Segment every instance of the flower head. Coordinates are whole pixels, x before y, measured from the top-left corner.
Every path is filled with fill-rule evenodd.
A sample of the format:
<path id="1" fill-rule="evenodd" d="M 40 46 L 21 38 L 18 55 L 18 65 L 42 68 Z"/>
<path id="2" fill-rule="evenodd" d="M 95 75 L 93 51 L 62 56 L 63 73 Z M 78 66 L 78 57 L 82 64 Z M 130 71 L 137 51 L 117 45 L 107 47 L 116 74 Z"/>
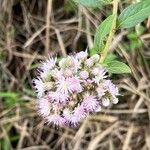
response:
<path id="1" fill-rule="evenodd" d="M 43 118 L 47 120 L 47 122 L 58 126 L 76 126 L 85 118 L 91 113 L 98 112 L 104 107 L 108 107 L 111 103 L 115 104 L 119 102 L 117 96 L 119 95 L 118 88 L 113 84 L 111 80 L 108 80 L 106 75 L 107 71 L 103 66 L 101 66 L 99 62 L 100 58 L 98 54 L 88 57 L 87 51 L 83 52 L 83 51 L 74 55 L 63 58 L 59 61 L 57 61 L 57 58 L 49 58 L 40 65 L 39 71 L 40 73 L 37 78 L 33 80 L 35 89 L 37 93 L 38 99 L 37 104 L 38 102 L 38 109 L 39 113 Z"/>
<path id="2" fill-rule="evenodd" d="M 80 73 L 80 77 L 83 79 L 87 79 L 89 76 L 89 72 L 85 70 L 86 71 L 81 71 Z"/>
<path id="3" fill-rule="evenodd" d="M 95 111 L 99 103 L 96 97 L 97 96 L 95 96 L 91 94 L 91 96 L 89 93 L 85 95 L 83 101 L 81 105 L 82 105 L 87 112 L 91 112 Z"/>
<path id="4" fill-rule="evenodd" d="M 87 50 L 85 51 L 86 52 L 82 51 L 76 54 L 76 58 L 81 61 L 82 61 L 86 60 L 88 55 Z"/>

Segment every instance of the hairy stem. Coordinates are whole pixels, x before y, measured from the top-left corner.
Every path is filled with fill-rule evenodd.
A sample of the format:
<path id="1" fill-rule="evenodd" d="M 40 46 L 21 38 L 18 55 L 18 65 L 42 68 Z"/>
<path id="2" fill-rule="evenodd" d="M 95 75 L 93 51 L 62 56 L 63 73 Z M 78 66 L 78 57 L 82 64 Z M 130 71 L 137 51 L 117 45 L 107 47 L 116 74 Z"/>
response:
<path id="1" fill-rule="evenodd" d="M 105 59 L 109 50 L 110 46 L 112 42 L 113 37 L 116 29 L 116 24 L 117 16 L 118 4 L 119 0 L 114 0 L 113 3 L 113 12 L 114 18 L 112 24 L 112 25 L 108 38 L 105 46 L 101 54 L 100 64 L 101 62 L 102 64 Z"/>

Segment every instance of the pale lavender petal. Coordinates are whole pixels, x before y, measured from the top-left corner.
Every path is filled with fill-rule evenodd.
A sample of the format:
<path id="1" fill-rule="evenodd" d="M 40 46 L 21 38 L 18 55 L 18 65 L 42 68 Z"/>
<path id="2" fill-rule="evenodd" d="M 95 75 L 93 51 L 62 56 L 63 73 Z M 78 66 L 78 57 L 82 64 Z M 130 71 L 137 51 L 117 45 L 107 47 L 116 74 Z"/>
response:
<path id="1" fill-rule="evenodd" d="M 98 105 L 99 104 L 97 99 L 96 96 L 87 94 L 86 96 L 85 94 L 83 101 L 81 105 L 84 107 L 87 112 L 92 112 L 96 110 Z"/>
<path id="2" fill-rule="evenodd" d="M 49 116 L 51 109 L 51 104 L 47 98 L 42 98 L 38 100 L 38 111 L 41 116 L 45 118 Z"/>
<path id="3" fill-rule="evenodd" d="M 103 98 L 102 101 L 102 105 L 106 107 L 110 105 L 110 100 L 107 98 Z"/>
<path id="4" fill-rule="evenodd" d="M 112 96 L 119 95 L 119 91 L 117 87 L 110 81 L 112 80 L 105 80 L 104 85 L 108 91 L 108 93 L 109 91 Z"/>
<path id="5" fill-rule="evenodd" d="M 76 57 L 77 59 L 82 61 L 86 59 L 88 55 L 87 51 L 82 51 L 78 53 L 77 52 Z"/>
<path id="6" fill-rule="evenodd" d="M 37 93 L 37 95 L 40 99 L 44 94 L 45 88 L 44 89 L 44 84 L 42 80 L 41 78 L 40 80 L 39 76 L 37 79 L 33 79 L 34 87 Z"/>
<path id="7" fill-rule="evenodd" d="M 70 77 L 72 78 L 67 78 L 68 88 L 71 90 L 69 91 L 80 93 L 82 91 L 82 87 L 80 83 L 80 80 L 76 77 Z"/>
<path id="8" fill-rule="evenodd" d="M 80 73 L 80 77 L 83 79 L 87 79 L 89 76 L 89 72 L 87 71 L 81 71 Z"/>
<path id="9" fill-rule="evenodd" d="M 64 118 L 57 114 L 53 114 L 55 115 L 52 115 L 48 117 L 47 116 L 48 123 L 51 123 L 57 126 L 61 126 L 65 125 L 66 120 Z"/>
<path id="10" fill-rule="evenodd" d="M 56 83 L 57 91 L 61 93 L 68 94 L 68 93 L 72 93 L 72 89 L 70 87 L 70 82 L 69 84 L 68 79 L 65 79 L 63 76 L 63 79 L 62 77 L 60 81 L 59 79 Z"/>
<path id="11" fill-rule="evenodd" d="M 58 103 L 65 104 L 66 104 L 69 98 L 68 94 L 62 93 L 61 93 L 58 91 L 54 92 L 49 92 L 49 97 L 53 100 Z"/>

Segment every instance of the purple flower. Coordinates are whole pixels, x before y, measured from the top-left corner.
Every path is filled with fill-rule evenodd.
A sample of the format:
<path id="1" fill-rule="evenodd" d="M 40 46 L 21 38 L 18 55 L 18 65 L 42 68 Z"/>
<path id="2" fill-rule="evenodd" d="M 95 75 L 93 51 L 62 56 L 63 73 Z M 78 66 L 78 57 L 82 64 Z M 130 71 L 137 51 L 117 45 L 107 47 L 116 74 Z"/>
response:
<path id="1" fill-rule="evenodd" d="M 119 101 L 120 100 L 116 97 L 112 97 L 112 99 L 111 100 L 113 104 L 117 104 Z"/>
<path id="2" fill-rule="evenodd" d="M 73 92 L 81 93 L 80 92 L 82 91 L 82 87 L 80 83 L 80 80 L 76 77 L 71 77 L 66 79 L 68 84 L 68 88 Z"/>
<path id="3" fill-rule="evenodd" d="M 71 69 L 65 69 L 63 72 L 63 73 L 66 78 L 69 77 L 73 76 L 74 73 L 73 72 Z"/>
<path id="4" fill-rule="evenodd" d="M 109 91 L 112 96 L 120 95 L 119 94 L 118 88 L 110 81 L 112 80 L 105 80 L 104 85 L 108 91 Z"/>
<path id="5" fill-rule="evenodd" d="M 53 100 L 58 103 L 65 104 L 66 104 L 69 98 L 68 94 L 62 93 L 58 92 L 60 91 L 57 91 L 53 92 L 49 92 L 49 97 Z"/>
<path id="6" fill-rule="evenodd" d="M 59 79 L 56 83 L 57 91 L 61 93 L 68 94 L 68 93 L 72 93 L 72 87 L 71 89 L 70 84 L 66 78 L 62 77 L 60 81 Z"/>
<path id="7" fill-rule="evenodd" d="M 41 80 L 39 76 L 37 79 L 33 79 L 34 87 L 37 93 L 37 95 L 40 99 L 43 95 L 45 90 L 44 88 L 44 84 L 42 80 L 42 78 Z"/>
<path id="8" fill-rule="evenodd" d="M 99 98 L 100 98 L 105 95 L 106 91 L 107 91 L 103 86 L 102 84 L 99 84 L 98 88 L 96 90 Z"/>
<path id="9" fill-rule="evenodd" d="M 92 74 L 96 76 L 99 75 L 103 77 L 104 78 L 108 77 L 104 75 L 106 74 L 106 72 L 105 68 L 104 68 L 100 65 L 98 64 L 97 66 L 92 69 Z"/>
<path id="10" fill-rule="evenodd" d="M 57 58 L 51 58 L 49 55 L 49 58 L 45 61 L 42 62 L 40 66 L 40 70 L 42 70 L 41 75 L 43 77 L 45 77 L 49 74 L 50 70 L 54 68 L 57 60 Z"/>
<path id="11" fill-rule="evenodd" d="M 49 57 L 46 61 L 42 62 L 39 70 L 39 74 L 36 79 L 33 80 L 35 89 L 36 89 L 38 100 L 37 102 L 38 106 L 38 111 L 40 115 L 50 123 L 59 126 L 76 126 L 85 118 L 89 115 L 94 112 L 99 112 L 104 107 L 108 107 L 111 103 L 115 104 L 119 102 L 117 96 L 119 95 L 118 88 L 109 80 L 105 78 L 107 78 L 106 73 L 107 71 L 99 62 L 100 59 L 98 54 L 91 56 L 93 57 L 88 57 L 87 51 L 78 53 L 74 56 L 67 56 L 66 58 L 62 58 L 59 62 L 56 57 L 55 59 Z"/>
<path id="12" fill-rule="evenodd" d="M 51 123 L 57 126 L 64 126 L 66 121 L 63 117 L 57 114 L 53 114 L 55 115 L 51 115 L 47 117 L 48 123 Z"/>
<path id="13" fill-rule="evenodd" d="M 84 107 L 87 112 L 92 112 L 96 110 L 98 105 L 99 104 L 97 99 L 96 96 L 92 95 L 86 94 L 84 97 L 83 101 L 81 105 Z"/>
<path id="14" fill-rule="evenodd" d="M 85 118 L 87 116 L 87 112 L 86 112 L 84 107 L 83 106 L 79 104 L 74 110 L 74 111 L 69 121 L 70 121 L 71 125 L 76 126 L 80 123 L 78 122 L 82 122 L 80 121 Z"/>
<path id="15" fill-rule="evenodd" d="M 51 105 L 48 99 L 46 98 L 42 98 L 38 100 L 38 110 L 39 114 L 43 116 L 45 118 L 49 116 L 51 110 L 51 106 L 49 105 Z"/>
<path id="16" fill-rule="evenodd" d="M 86 60 L 88 55 L 87 51 L 83 52 L 85 51 L 82 51 L 76 54 L 76 58 L 81 61 L 82 61 Z"/>
<path id="17" fill-rule="evenodd" d="M 53 78 L 57 81 L 57 80 L 61 80 L 61 78 L 65 78 L 63 76 L 63 71 L 62 70 L 58 70 L 56 67 L 55 69 L 51 70 L 51 74 Z"/>
<path id="18" fill-rule="evenodd" d="M 106 107 L 110 105 L 110 100 L 107 98 L 103 98 L 102 101 L 102 105 Z"/>
<path id="19" fill-rule="evenodd" d="M 80 77 L 83 79 L 87 79 L 89 76 L 89 72 L 87 71 L 81 71 L 80 73 Z"/>

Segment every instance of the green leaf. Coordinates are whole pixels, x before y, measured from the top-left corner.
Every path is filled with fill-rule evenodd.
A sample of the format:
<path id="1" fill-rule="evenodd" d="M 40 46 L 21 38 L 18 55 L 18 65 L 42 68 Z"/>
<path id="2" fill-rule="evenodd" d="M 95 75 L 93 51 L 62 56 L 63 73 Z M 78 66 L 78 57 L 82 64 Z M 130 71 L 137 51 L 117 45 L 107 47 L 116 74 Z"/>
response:
<path id="1" fill-rule="evenodd" d="M 16 93 L 10 92 L 0 92 L 0 97 L 4 98 L 4 102 L 7 107 L 11 107 L 17 104 L 18 102 L 18 95 Z"/>
<path id="2" fill-rule="evenodd" d="M 90 48 L 89 50 L 90 56 L 95 55 L 93 54 L 98 54 L 99 50 L 93 47 L 94 48 Z"/>
<path id="3" fill-rule="evenodd" d="M 106 63 L 108 64 L 104 66 L 108 69 L 108 72 L 115 74 L 130 73 L 131 73 L 131 71 L 129 67 L 129 66 L 122 62 L 115 60 L 113 61 L 112 61 L 108 63 Z"/>
<path id="4" fill-rule="evenodd" d="M 107 64 L 115 60 L 115 59 L 118 57 L 114 54 L 111 53 L 107 55 L 103 63 L 106 64 Z"/>
<path id="5" fill-rule="evenodd" d="M 8 98 L 15 99 L 16 99 L 17 95 L 16 93 L 10 92 L 0 92 L 0 97 Z"/>
<path id="6" fill-rule="evenodd" d="M 9 150 L 10 149 L 10 145 L 8 140 L 4 139 L 5 140 L 1 140 L 1 144 L 0 144 L 2 148 L 2 150 Z"/>
<path id="7" fill-rule="evenodd" d="M 109 33 L 111 29 L 114 17 L 114 15 L 111 15 L 105 19 L 98 27 L 95 34 L 94 41 L 94 48 L 98 51 L 102 51 L 102 50 L 104 47 L 104 42 L 106 38 L 106 37 Z"/>
<path id="8" fill-rule="evenodd" d="M 144 0 L 144 1 L 134 4 L 131 5 L 122 11 L 123 12 L 119 15 L 118 20 L 118 28 L 128 28 L 133 27 L 143 21 L 148 17 L 150 16 L 150 0 Z"/>
<path id="9" fill-rule="evenodd" d="M 69 0 L 67 0 L 66 2 L 65 0 L 64 6 L 64 10 L 68 13 L 70 13 L 76 10 L 77 8 L 74 2 Z"/>
<path id="10" fill-rule="evenodd" d="M 89 7 L 97 8 L 102 6 L 103 5 L 104 5 L 110 2 L 110 0 L 72 0 L 75 2 L 84 6 Z"/>

